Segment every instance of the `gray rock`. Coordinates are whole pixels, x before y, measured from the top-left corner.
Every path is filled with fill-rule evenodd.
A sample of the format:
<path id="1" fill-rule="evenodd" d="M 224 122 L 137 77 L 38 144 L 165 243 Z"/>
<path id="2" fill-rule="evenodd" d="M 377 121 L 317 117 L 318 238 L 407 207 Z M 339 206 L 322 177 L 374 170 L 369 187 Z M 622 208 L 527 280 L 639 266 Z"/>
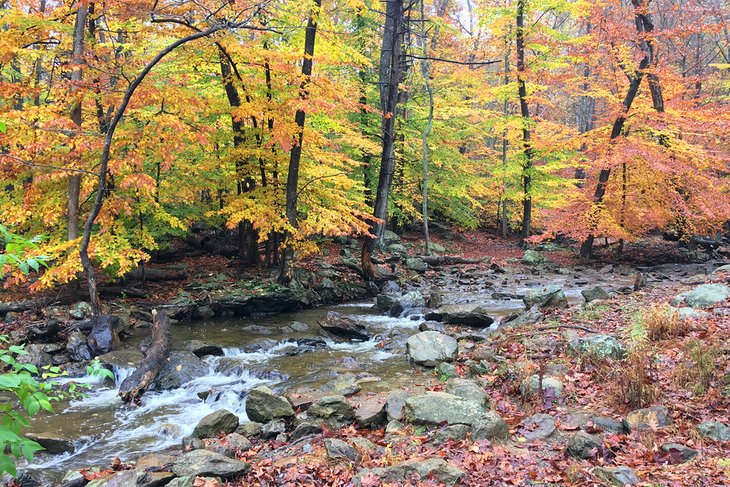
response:
<path id="1" fill-rule="evenodd" d="M 334 459 L 343 458 L 357 464 L 362 460 L 362 456 L 353 446 L 346 442 L 335 438 L 328 438 L 323 441 L 328 457 Z"/>
<path id="2" fill-rule="evenodd" d="M 416 308 L 420 308 L 425 306 L 425 301 L 422 295 L 417 291 L 412 291 L 401 295 L 389 293 L 387 294 L 379 294 L 376 298 L 376 307 L 381 310 L 386 312 L 391 316 L 395 317 L 399 316 L 404 312 Z"/>
<path id="3" fill-rule="evenodd" d="M 208 367 L 196 356 L 191 352 L 172 352 L 169 358 L 163 366 L 153 386 L 154 390 L 169 390 L 179 388 L 184 384 L 198 378 L 208 374 Z"/>
<path id="4" fill-rule="evenodd" d="M 445 333 L 446 331 L 445 325 L 439 322 L 430 320 L 429 321 L 425 321 L 419 325 L 419 331 L 436 331 L 441 333 Z"/>
<path id="5" fill-rule="evenodd" d="M 435 445 L 443 445 L 447 440 L 460 441 L 465 439 L 471 430 L 470 426 L 462 424 L 457 424 L 453 425 L 449 425 L 440 429 L 435 431 L 430 441 Z"/>
<path id="6" fill-rule="evenodd" d="M 537 251 L 528 249 L 526 250 L 522 259 L 521 258 L 521 263 L 525 265 L 532 266 L 537 266 L 546 263 L 547 261 L 543 254 Z"/>
<path id="7" fill-rule="evenodd" d="M 590 289 L 585 289 L 580 292 L 584 298 L 586 302 L 589 302 L 597 300 L 610 299 L 610 294 L 606 290 L 599 286 L 597 286 Z"/>
<path id="8" fill-rule="evenodd" d="M 357 382 L 356 377 L 352 374 L 342 374 L 335 379 L 329 382 L 322 387 L 322 391 L 332 395 L 351 396 L 358 393 L 361 389 L 361 387 Z"/>
<path id="9" fill-rule="evenodd" d="M 682 462 L 686 462 L 692 459 L 698 455 L 698 451 L 681 444 L 675 443 L 665 443 L 660 447 L 661 451 L 665 453 L 669 456 L 674 457 Z M 675 461 L 669 463 L 680 463 L 675 460 Z"/>
<path id="10" fill-rule="evenodd" d="M 586 355 L 603 359 L 608 358 L 623 359 L 626 355 L 626 346 L 611 335 L 594 334 L 589 336 L 575 338 L 569 342 L 568 351 L 574 355 Z"/>
<path id="11" fill-rule="evenodd" d="M 523 313 L 515 316 L 510 319 L 501 323 L 502 326 L 521 326 L 534 324 L 543 320 L 545 315 L 539 310 L 538 306 L 533 306 Z"/>
<path id="12" fill-rule="evenodd" d="M 229 458 L 219 454 L 205 450 L 195 450 L 184 455 L 173 465 L 172 471 L 176 476 L 204 476 L 209 475 L 227 478 L 242 474 L 251 469 L 250 464 Z"/>
<path id="13" fill-rule="evenodd" d="M 136 487 L 137 483 L 137 471 L 132 470 L 123 471 L 117 472 L 108 476 L 93 480 L 85 485 L 88 487 Z"/>
<path id="14" fill-rule="evenodd" d="M 197 476 L 191 475 L 187 476 L 183 476 L 175 478 L 167 484 L 167 487 L 193 487 Z M 208 480 L 209 478 L 203 477 L 204 480 Z"/>
<path id="15" fill-rule="evenodd" d="M 472 326 L 477 327 L 487 327 L 493 324 L 495 320 L 489 315 L 488 311 L 478 304 L 448 304 L 430 312 L 425 315 L 426 320 L 440 321 L 449 324 L 455 324 Z"/>
<path id="16" fill-rule="evenodd" d="M 296 322 L 292 322 L 289 326 L 293 331 L 303 333 L 311 331 L 310 330 L 310 326 L 307 324 L 302 322 L 294 321 Z"/>
<path id="17" fill-rule="evenodd" d="M 567 424 L 574 424 L 583 429 L 588 430 L 592 433 L 596 433 L 596 430 L 601 430 L 598 432 L 617 433 L 625 434 L 629 432 L 629 430 L 623 422 L 610 417 L 589 413 L 577 413 L 579 414 L 570 415 L 567 419 Z"/>
<path id="18" fill-rule="evenodd" d="M 244 452 L 250 450 L 252 446 L 251 442 L 247 438 L 240 434 L 236 433 L 231 433 L 222 438 L 216 439 L 205 447 L 208 450 L 230 457 L 234 458 L 238 452 Z"/>
<path id="19" fill-rule="evenodd" d="M 336 339 L 353 340 L 357 340 L 364 341 L 370 339 L 371 334 L 364 325 L 352 319 L 330 310 L 326 315 L 325 319 L 319 322 L 320 327 L 329 335 Z"/>
<path id="20" fill-rule="evenodd" d="M 195 438 L 215 438 L 221 433 L 227 434 L 235 432 L 239 425 L 239 417 L 225 409 L 221 409 L 206 416 L 199 421 L 191 435 Z"/>
<path id="21" fill-rule="evenodd" d="M 539 308 L 564 308 L 568 306 L 567 299 L 563 290 L 557 286 L 546 286 L 544 288 L 528 292 L 523 301 L 527 309 L 537 306 Z"/>
<path id="22" fill-rule="evenodd" d="M 182 437 L 182 449 L 185 451 L 190 451 L 200 449 L 205 449 L 205 444 L 201 439 L 190 436 Z"/>
<path id="23" fill-rule="evenodd" d="M 147 472 L 137 472 L 136 477 L 136 484 L 130 484 L 130 487 L 161 487 L 169 484 L 169 483 L 175 476 L 172 472 L 160 471 L 151 471 Z"/>
<path id="24" fill-rule="evenodd" d="M 453 337 L 434 331 L 428 331 L 419 333 L 408 338 L 406 343 L 408 353 L 415 364 L 430 367 L 436 367 L 440 362 L 456 360 L 458 353 L 458 346 L 457 342 Z"/>
<path id="25" fill-rule="evenodd" d="M 709 312 L 698 310 L 691 307 L 683 307 L 679 308 L 676 308 L 676 312 L 682 320 L 706 319 L 712 315 Z"/>
<path id="26" fill-rule="evenodd" d="M 210 343 L 197 340 L 190 340 L 185 342 L 184 347 L 187 350 L 191 352 L 198 357 L 201 358 L 208 355 L 217 356 L 224 356 L 223 348 L 221 346 Z"/>
<path id="27" fill-rule="evenodd" d="M 435 369 L 439 376 L 439 380 L 452 378 L 457 376 L 456 368 L 453 364 L 446 362 L 441 362 Z"/>
<path id="28" fill-rule="evenodd" d="M 392 421 L 389 421 L 385 428 L 385 433 L 388 434 L 393 434 L 403 430 L 405 427 L 405 425 L 399 421 L 395 420 L 390 420 Z"/>
<path id="29" fill-rule="evenodd" d="M 302 438 L 310 436 L 319 434 L 323 431 L 321 427 L 310 423 L 305 421 L 299 424 L 290 435 L 289 441 L 294 442 Z"/>
<path id="30" fill-rule="evenodd" d="M 723 284 L 715 283 L 717 284 L 706 284 L 698 286 L 692 290 L 677 295 L 672 302 L 673 306 L 683 302 L 693 308 L 710 308 L 730 298 L 730 287 Z"/>
<path id="31" fill-rule="evenodd" d="M 603 482 L 608 485 L 622 487 L 628 485 L 636 485 L 640 481 L 629 467 L 623 466 L 610 468 L 596 467 L 593 471 L 593 475 Z"/>
<path id="32" fill-rule="evenodd" d="M 719 267 L 714 270 L 713 273 L 714 274 L 730 273 L 730 264 L 726 264 Z"/>
<path id="33" fill-rule="evenodd" d="M 386 399 L 386 415 L 388 420 L 400 420 L 404 418 L 405 412 L 405 403 L 409 396 L 405 391 L 401 390 L 390 392 Z"/>
<path id="34" fill-rule="evenodd" d="M 75 450 L 75 446 L 71 440 L 61 437 L 52 433 L 26 433 L 25 437 L 41 445 L 47 453 L 56 454 L 69 453 L 67 452 L 73 453 Z"/>
<path id="35" fill-rule="evenodd" d="M 446 392 L 467 400 L 473 401 L 481 405 L 485 404 L 487 402 L 488 396 L 483 387 L 482 387 L 473 380 L 456 378 L 448 381 L 446 385 Z"/>
<path id="36" fill-rule="evenodd" d="M 193 319 L 210 319 L 215 317 L 215 312 L 211 306 L 207 305 L 196 306 L 193 312 Z"/>
<path id="37" fill-rule="evenodd" d="M 250 420 L 262 423 L 265 423 L 274 419 L 294 416 L 294 411 L 288 400 L 284 397 L 275 395 L 272 390 L 264 386 L 260 386 L 251 390 L 246 401 L 246 412 Z"/>
<path id="38" fill-rule="evenodd" d="M 402 485 L 408 480 L 414 480 L 414 476 L 424 481 L 432 478 L 438 482 L 448 485 L 455 485 L 465 474 L 465 472 L 449 464 L 441 458 L 432 458 L 425 460 L 409 460 L 388 467 L 382 468 L 364 469 L 357 473 L 353 481 L 356 486 L 360 486 L 363 478 L 367 476 L 374 476 L 383 482 L 390 482 Z"/>
<path id="39" fill-rule="evenodd" d="M 698 424 L 697 429 L 702 435 L 717 441 L 730 441 L 730 425 L 715 421 L 711 421 L 709 422 L 705 422 Z"/>
<path id="40" fill-rule="evenodd" d="M 570 456 L 580 459 L 588 459 L 594 457 L 601 448 L 601 442 L 599 438 L 583 431 L 580 431 L 571 436 L 568 442 L 567 451 Z"/>
<path id="41" fill-rule="evenodd" d="M 520 386 L 520 390 L 523 396 L 528 398 L 540 395 L 540 393 L 545 394 L 552 394 L 556 398 L 562 397 L 563 391 L 563 383 L 554 377 L 543 376 L 541 381 L 539 375 L 533 374 L 523 380 Z"/>
<path id="42" fill-rule="evenodd" d="M 476 402 L 467 400 L 454 395 L 442 392 L 427 392 L 423 394 L 408 398 L 405 405 L 405 417 L 410 423 L 432 426 L 444 423 L 473 425 L 485 412 L 484 406 Z"/>
<path id="43" fill-rule="evenodd" d="M 122 329 L 123 322 L 120 317 L 113 315 L 102 315 L 96 318 L 92 318 L 93 326 L 87 337 L 87 344 L 91 351 L 95 356 L 104 354 L 113 350 L 119 343 L 118 331 Z"/>
<path id="44" fill-rule="evenodd" d="M 79 330 L 73 330 L 68 336 L 66 346 L 66 350 L 73 361 L 87 361 L 92 358 L 92 354 L 86 342 L 86 338 Z"/>
<path id="45" fill-rule="evenodd" d="M 427 271 L 429 266 L 425 261 L 417 257 L 407 258 L 405 264 L 407 269 L 417 272 L 422 273 Z"/>
<path id="46" fill-rule="evenodd" d="M 354 414 L 355 420 L 358 425 L 363 427 L 374 428 L 378 427 L 384 424 L 386 420 L 386 413 L 385 409 L 386 405 L 386 401 L 381 397 L 373 397 L 361 401 L 354 410 Z"/>
<path id="47" fill-rule="evenodd" d="M 401 238 L 394 232 L 390 230 L 386 230 L 383 232 L 382 239 L 383 243 L 387 246 L 401 242 Z"/>
<path id="48" fill-rule="evenodd" d="M 650 430 L 656 428 L 662 428 L 671 425 L 672 421 L 665 406 L 652 406 L 652 407 L 644 408 L 632 411 L 626 415 L 624 422 L 629 429 L 641 431 Z"/>
<path id="49" fill-rule="evenodd" d="M 474 440 L 480 440 L 484 439 L 491 440 L 506 440 L 509 436 L 509 427 L 500 415 L 493 411 L 488 411 L 480 416 L 473 424 L 471 438 Z"/>
<path id="50" fill-rule="evenodd" d="M 261 432 L 263 424 L 258 422 L 253 421 L 249 421 L 240 425 L 236 432 L 248 438 L 258 436 Z"/>
<path id="51" fill-rule="evenodd" d="M 554 417 L 546 414 L 536 414 L 524 419 L 521 423 L 520 433 L 529 441 L 544 440 L 552 435 L 556 430 L 555 421 Z"/>
<path id="52" fill-rule="evenodd" d="M 28 354 L 18 355 L 16 359 L 17 363 L 30 364 L 35 366 L 38 368 L 44 367 L 52 364 L 53 360 L 52 356 L 48 353 L 44 351 L 44 346 L 41 344 L 29 344 L 24 348 L 27 353 Z"/>
<path id="53" fill-rule="evenodd" d="M 326 396 L 314 402 L 306 412 L 312 418 L 312 422 L 316 424 L 325 424 L 331 428 L 335 428 L 351 422 L 354 417 L 354 412 L 352 407 L 344 396 Z"/>
<path id="54" fill-rule="evenodd" d="M 400 255 L 405 255 L 407 254 L 407 250 L 405 246 L 399 243 L 396 243 L 389 245 L 386 247 L 386 251 L 391 254 Z"/>
<path id="55" fill-rule="evenodd" d="M 283 419 L 276 419 L 278 420 L 273 420 L 263 425 L 260 435 L 262 439 L 269 439 L 277 437 L 280 434 L 286 432 L 286 424 Z"/>
<path id="56" fill-rule="evenodd" d="M 70 317 L 76 320 L 82 320 L 90 318 L 93 314 L 93 309 L 89 303 L 85 302 L 79 302 L 69 309 L 69 315 Z"/>
<path id="57" fill-rule="evenodd" d="M 445 252 L 446 252 L 446 248 L 438 244 L 433 242 L 429 242 L 429 247 L 428 249 L 430 253 L 434 253 L 441 254 Z"/>

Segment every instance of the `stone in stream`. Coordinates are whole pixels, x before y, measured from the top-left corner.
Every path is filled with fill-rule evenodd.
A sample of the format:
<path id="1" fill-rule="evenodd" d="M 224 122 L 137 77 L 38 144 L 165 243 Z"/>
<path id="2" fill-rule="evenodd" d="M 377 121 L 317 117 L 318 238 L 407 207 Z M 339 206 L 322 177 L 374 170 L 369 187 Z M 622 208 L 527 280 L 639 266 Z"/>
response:
<path id="1" fill-rule="evenodd" d="M 335 379 L 325 384 L 320 390 L 328 395 L 334 395 L 351 396 L 358 393 L 361 389 L 361 387 L 357 382 L 356 377 L 352 374 L 342 374 Z"/>
<path id="2" fill-rule="evenodd" d="M 574 355 L 585 355 L 602 359 L 609 358 L 621 359 L 626 356 L 626 346 L 614 337 L 609 335 L 598 334 L 588 335 L 589 336 L 575 338 L 569 342 L 568 351 Z"/>
<path id="3" fill-rule="evenodd" d="M 224 356 L 223 348 L 221 346 L 199 340 L 189 340 L 185 342 L 184 347 L 187 350 L 191 352 L 200 358 L 210 355 L 215 356 Z"/>
<path id="4" fill-rule="evenodd" d="M 539 308 L 566 308 L 568 305 L 567 299 L 564 292 L 560 287 L 551 285 L 540 289 L 528 292 L 523 299 L 523 301 L 527 309 L 537 306 Z"/>
<path id="5" fill-rule="evenodd" d="M 494 318 L 489 315 L 488 311 L 478 304 L 447 304 L 427 313 L 425 319 L 457 325 L 465 325 L 477 327 L 489 327 L 495 322 Z"/>
<path id="6" fill-rule="evenodd" d="M 689 461 L 698 455 L 698 451 L 681 444 L 675 443 L 665 443 L 660 448 L 662 452 L 672 459 L 668 462 L 671 464 L 681 463 Z"/>
<path id="7" fill-rule="evenodd" d="M 675 306 L 683 302 L 693 308 L 711 308 L 730 298 L 730 287 L 723 284 L 718 283 L 714 284 L 706 284 L 698 286 L 692 290 L 678 294 L 671 303 Z"/>
<path id="8" fill-rule="evenodd" d="M 606 485 L 621 487 L 629 485 L 634 485 L 638 484 L 640 480 L 638 478 L 630 468 L 625 466 L 620 466 L 618 467 L 596 467 L 593 471 L 593 475 Z"/>
<path id="9" fill-rule="evenodd" d="M 414 479 L 415 476 L 423 481 L 431 479 L 449 486 L 454 485 L 465 475 L 465 472 L 451 465 L 441 458 L 432 458 L 424 460 L 409 460 L 386 467 L 382 468 L 363 469 L 356 474 L 353 481 L 356 486 L 362 486 L 363 479 L 375 477 L 381 482 L 395 483 L 397 485 L 404 485 L 406 481 Z"/>
<path id="10" fill-rule="evenodd" d="M 446 329 L 444 324 L 437 321 L 429 320 L 430 321 L 425 321 L 419 325 L 418 329 L 422 332 L 425 331 L 436 331 L 441 333 L 445 333 Z"/>
<path id="11" fill-rule="evenodd" d="M 112 351 L 119 343 L 118 331 L 122 328 L 122 321 L 120 317 L 113 315 L 102 315 L 96 318 L 92 318 L 93 326 L 87 337 L 87 344 L 94 355 L 101 355 Z"/>
<path id="12" fill-rule="evenodd" d="M 672 424 L 667 408 L 663 406 L 651 406 L 653 407 L 644 408 L 632 411 L 625 416 L 624 423 L 631 431 L 643 431 L 666 427 Z"/>
<path id="13" fill-rule="evenodd" d="M 351 422 L 354 417 L 354 412 L 352 407 L 344 396 L 325 396 L 313 403 L 307 411 L 307 415 L 311 418 L 311 422 L 315 424 L 325 424 L 331 428 L 336 428 Z"/>
<path id="14" fill-rule="evenodd" d="M 702 435 L 716 441 L 730 441 L 730 425 L 715 421 L 711 421 L 709 422 L 705 422 L 698 424 L 697 429 Z"/>
<path id="15" fill-rule="evenodd" d="M 328 438 L 323 441 L 328 457 L 332 459 L 336 459 L 341 458 L 346 459 L 356 464 L 362 460 L 362 456 L 353 446 L 346 442 L 335 438 Z"/>
<path id="16" fill-rule="evenodd" d="M 262 423 L 265 423 L 274 419 L 294 416 L 295 413 L 289 401 L 284 397 L 274 394 L 272 390 L 264 386 L 260 386 L 251 390 L 246 401 L 246 412 L 250 420 Z"/>
<path id="17" fill-rule="evenodd" d="M 228 478 L 245 473 L 251 468 L 249 464 L 238 460 L 231 459 L 223 455 L 205 450 L 195 450 L 185 454 L 176 461 L 172 468 L 173 473 L 177 476 L 206 476 L 208 475 Z"/>
<path id="18" fill-rule="evenodd" d="M 371 338 L 371 335 L 364 325 L 350 318 L 333 311 L 329 311 L 323 321 L 318 322 L 321 328 L 327 335 L 337 339 L 365 341 Z"/>
<path id="19" fill-rule="evenodd" d="M 395 317 L 399 316 L 405 311 L 415 308 L 420 308 L 425 305 L 425 301 L 419 291 L 412 291 L 401 295 L 388 293 L 379 294 L 376 298 L 376 305 L 377 309 L 387 312 L 390 316 Z"/>
<path id="20" fill-rule="evenodd" d="M 590 289 L 585 289 L 580 292 L 584 298 L 586 302 L 589 302 L 597 300 L 604 300 L 610 298 L 610 295 L 606 290 L 599 286 L 597 286 Z"/>
<path id="21" fill-rule="evenodd" d="M 239 425 L 239 417 L 225 409 L 221 409 L 206 416 L 199 421 L 191 435 L 195 438 L 215 438 L 221 433 L 226 434 L 235 432 Z"/>
<path id="22" fill-rule="evenodd" d="M 154 390 L 170 390 L 179 388 L 184 384 L 193 380 L 207 375 L 209 370 L 207 365 L 191 352 L 186 351 L 182 352 L 172 352 L 170 356 L 161 369 L 159 374 L 153 386 Z"/>
<path id="23" fill-rule="evenodd" d="M 453 337 L 434 331 L 428 331 L 419 333 L 408 338 L 406 343 L 409 356 L 416 364 L 428 367 L 436 367 L 440 362 L 447 361 L 452 361 L 456 360 L 458 352 L 458 346 L 457 342 Z"/>
<path id="24" fill-rule="evenodd" d="M 69 452 L 72 453 L 75 451 L 75 447 L 72 441 L 55 435 L 51 433 L 26 433 L 25 437 L 41 445 L 47 453 L 56 454 L 60 454 Z"/>
<path id="25" fill-rule="evenodd" d="M 571 436 L 568 442 L 567 451 L 570 456 L 580 459 L 588 459 L 594 457 L 600 449 L 602 445 L 600 439 L 596 436 L 587 433 L 583 431 L 580 431 Z"/>
<path id="26" fill-rule="evenodd" d="M 134 486 L 135 487 L 159 487 L 167 485 L 175 476 L 172 472 L 158 471 L 149 471 L 147 472 L 137 472 L 136 480 L 136 484 L 130 484 L 130 487 Z"/>
<path id="27" fill-rule="evenodd" d="M 405 407 L 405 417 L 411 424 L 434 426 L 444 423 L 473 425 L 485 412 L 484 406 L 476 402 L 467 400 L 454 395 L 442 392 L 429 392 L 420 395 L 411 397 L 406 400 Z"/>

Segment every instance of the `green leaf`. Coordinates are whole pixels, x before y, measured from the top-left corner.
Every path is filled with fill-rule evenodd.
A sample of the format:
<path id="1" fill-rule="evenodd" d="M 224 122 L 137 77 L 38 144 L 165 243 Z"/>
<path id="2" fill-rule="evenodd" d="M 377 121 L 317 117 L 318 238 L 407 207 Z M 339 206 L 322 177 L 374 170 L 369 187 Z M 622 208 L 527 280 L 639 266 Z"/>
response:
<path id="1" fill-rule="evenodd" d="M 0 133 L 5 133 L 7 129 L 7 126 L 5 122 L 0 121 Z"/>

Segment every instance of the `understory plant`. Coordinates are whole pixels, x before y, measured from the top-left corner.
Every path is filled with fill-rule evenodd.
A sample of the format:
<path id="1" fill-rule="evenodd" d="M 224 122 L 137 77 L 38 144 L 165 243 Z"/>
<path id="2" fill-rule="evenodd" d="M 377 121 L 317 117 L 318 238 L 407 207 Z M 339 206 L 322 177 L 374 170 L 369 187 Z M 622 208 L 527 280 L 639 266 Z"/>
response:
<path id="1" fill-rule="evenodd" d="M 654 373 L 653 368 L 654 353 L 649 338 L 649 333 L 642 319 L 635 317 L 630 326 L 628 332 L 628 348 L 626 356 L 614 370 L 612 375 L 615 383 L 617 400 L 620 404 L 630 408 L 644 407 L 654 401 L 659 393 L 653 382 Z"/>

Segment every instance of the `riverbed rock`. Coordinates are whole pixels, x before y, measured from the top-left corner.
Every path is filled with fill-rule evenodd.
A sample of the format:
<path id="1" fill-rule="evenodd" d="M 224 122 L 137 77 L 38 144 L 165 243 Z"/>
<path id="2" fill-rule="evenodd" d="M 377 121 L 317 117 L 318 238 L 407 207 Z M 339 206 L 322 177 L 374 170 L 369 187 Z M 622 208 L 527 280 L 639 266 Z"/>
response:
<path id="1" fill-rule="evenodd" d="M 568 305 L 567 299 L 563 290 L 558 286 L 552 286 L 546 286 L 546 287 L 528 292 L 523 299 L 523 302 L 528 310 L 534 306 L 545 309 L 556 308 L 566 308 Z"/>
<path id="2" fill-rule="evenodd" d="M 135 463 L 135 469 L 138 471 L 143 471 L 154 468 L 169 468 L 174 464 L 178 457 L 172 455 L 157 453 L 150 453 L 138 458 Z"/>
<path id="3" fill-rule="evenodd" d="M 432 444 L 439 446 L 450 440 L 455 441 L 462 441 L 467 437 L 472 428 L 469 425 L 459 424 L 449 425 L 435 431 L 431 439 Z"/>
<path id="4" fill-rule="evenodd" d="M 75 447 L 72 441 L 61 437 L 49 432 L 42 433 L 26 433 L 25 437 L 41 445 L 47 453 L 58 454 L 73 452 L 75 451 Z"/>
<path id="5" fill-rule="evenodd" d="M 196 438 L 215 438 L 221 433 L 226 434 L 235 432 L 239 425 L 239 417 L 226 409 L 220 409 L 202 418 L 198 423 L 194 429 L 192 436 Z"/>
<path id="6" fill-rule="evenodd" d="M 711 308 L 730 298 L 730 287 L 723 284 L 715 283 L 717 284 L 706 284 L 698 286 L 691 290 L 677 295 L 671 303 L 675 306 L 683 302 L 688 306 L 695 308 Z"/>
<path id="7" fill-rule="evenodd" d="M 81 301 L 77 303 L 69 309 L 69 316 L 73 319 L 78 320 L 82 320 L 90 318 L 93 314 L 93 309 L 89 303 Z"/>
<path id="8" fill-rule="evenodd" d="M 207 365 L 191 352 L 185 351 L 172 352 L 162 368 L 153 386 L 154 390 L 170 390 L 179 388 L 184 384 L 194 379 L 207 375 L 209 370 Z"/>
<path id="9" fill-rule="evenodd" d="M 563 385 L 561 381 L 553 377 L 543 376 L 541 381 L 539 375 L 533 374 L 523 380 L 520 386 L 520 390 L 523 396 L 527 398 L 534 397 L 541 394 L 552 394 L 554 398 L 558 398 L 562 396 L 563 392 Z"/>
<path id="10" fill-rule="evenodd" d="M 399 421 L 405 417 L 405 403 L 409 396 L 407 392 L 403 390 L 396 390 L 389 393 L 386 399 L 386 415 L 388 420 L 397 420 Z"/>
<path id="11" fill-rule="evenodd" d="M 294 411 L 288 400 L 284 397 L 274 394 L 272 390 L 264 386 L 260 386 L 251 390 L 246 401 L 246 412 L 250 420 L 262 423 L 266 423 L 274 419 L 294 416 Z"/>
<path id="12" fill-rule="evenodd" d="M 354 414 L 353 408 L 344 396 L 335 396 L 325 396 L 313 403 L 307 411 L 307 415 L 311 418 L 314 424 L 325 424 L 332 428 L 336 428 L 352 421 Z"/>
<path id="13" fill-rule="evenodd" d="M 456 339 L 450 336 L 434 331 L 425 331 L 409 337 L 406 343 L 409 356 L 416 364 L 428 367 L 435 367 L 441 362 L 445 361 L 450 362 L 456 360 L 458 353 L 458 345 Z"/>
<path id="14" fill-rule="evenodd" d="M 423 273 L 427 271 L 429 267 L 427 263 L 423 259 L 416 257 L 412 257 L 406 259 L 405 265 L 407 269 L 420 273 Z"/>
<path id="15" fill-rule="evenodd" d="M 640 480 L 638 478 L 630 468 L 625 466 L 620 466 L 618 467 L 597 467 L 593 470 L 593 474 L 606 485 L 621 487 L 629 485 L 634 485 L 638 484 Z"/>
<path id="16" fill-rule="evenodd" d="M 137 472 L 133 470 L 128 470 L 124 471 L 120 471 L 104 477 L 93 480 L 87 483 L 85 487 L 136 487 L 137 483 Z M 171 477 L 173 475 L 168 473 Z"/>
<path id="17" fill-rule="evenodd" d="M 472 426 L 471 438 L 474 440 L 480 440 L 484 439 L 489 440 L 506 440 L 509 436 L 509 427 L 501 416 L 497 413 L 493 411 L 487 411 L 478 417 Z"/>
<path id="18" fill-rule="evenodd" d="M 18 355 L 16 359 L 17 363 L 30 364 L 38 368 L 44 367 L 52 364 L 52 355 L 44 351 L 44 346 L 41 344 L 30 344 L 25 346 L 25 350 L 28 354 Z"/>
<path id="19" fill-rule="evenodd" d="M 488 396 L 483 387 L 482 387 L 473 380 L 457 378 L 453 378 L 448 381 L 446 385 L 445 392 L 462 398 L 483 405 L 487 402 Z"/>
<path id="20" fill-rule="evenodd" d="M 251 442 L 247 438 L 240 434 L 236 433 L 231 433 L 222 438 L 215 439 L 212 443 L 208 444 L 205 448 L 210 451 L 234 458 L 238 452 L 244 452 L 250 450 L 252 446 Z"/>
<path id="21" fill-rule="evenodd" d="M 520 434 L 529 441 L 544 440 L 552 435 L 556 431 L 555 418 L 547 414 L 538 413 L 526 418 L 520 423 Z"/>
<path id="22" fill-rule="evenodd" d="M 424 481 L 432 478 L 438 482 L 445 484 L 448 486 L 455 485 L 465 474 L 465 472 L 451 465 L 444 460 L 439 458 L 431 458 L 424 460 L 408 460 L 388 467 L 380 468 L 364 469 L 357 473 L 353 481 L 356 486 L 361 486 L 364 478 L 375 479 L 385 482 L 395 483 L 397 485 L 402 485 L 408 480 L 414 480 L 414 476 Z"/>
<path id="23" fill-rule="evenodd" d="M 336 339 L 345 340 L 365 341 L 371 338 L 371 334 L 364 325 L 350 318 L 330 310 L 322 321 L 318 322 L 321 328 L 328 335 Z"/>
<path id="24" fill-rule="evenodd" d="M 87 343 L 94 356 L 105 354 L 113 350 L 120 343 L 118 333 L 121 329 L 123 324 L 121 318 L 115 315 L 102 315 L 96 318 L 92 318 L 93 326 L 87 337 Z"/>
<path id="25" fill-rule="evenodd" d="M 223 348 L 221 346 L 199 340 L 190 340 L 185 342 L 184 348 L 200 358 L 210 355 L 213 356 L 224 356 Z"/>
<path id="26" fill-rule="evenodd" d="M 601 448 L 601 441 L 599 437 L 590 434 L 584 431 L 579 431 L 570 437 L 568 442 L 567 451 L 570 456 L 580 459 L 588 459 L 594 457 Z"/>
<path id="27" fill-rule="evenodd" d="M 568 351 L 574 355 L 585 355 L 601 359 L 609 358 L 620 359 L 625 358 L 627 350 L 626 346 L 614 337 L 609 335 L 598 334 L 588 335 L 589 336 L 575 338 L 569 342 Z"/>
<path id="28" fill-rule="evenodd" d="M 346 459 L 355 464 L 359 463 L 362 459 L 362 455 L 350 444 L 342 440 L 334 438 L 328 438 L 323 441 L 328 457 L 332 459 L 337 459 L 341 458 Z"/>
<path id="29" fill-rule="evenodd" d="M 429 391 L 421 395 L 411 397 L 406 400 L 405 407 L 405 418 L 411 423 L 420 425 L 435 426 L 444 423 L 473 425 L 485 411 L 483 405 L 454 395 L 442 392 L 433 392 Z"/>
<path id="30" fill-rule="evenodd" d="M 382 426 L 386 420 L 386 399 L 382 397 L 372 397 L 359 402 L 354 410 L 354 415 L 356 423 L 361 427 L 374 428 Z"/>
<path id="31" fill-rule="evenodd" d="M 698 424 L 697 429 L 702 435 L 707 437 L 716 441 L 730 441 L 730 425 L 715 421 L 711 421 Z"/>
<path id="32" fill-rule="evenodd" d="M 286 422 L 282 419 L 275 419 L 263 425 L 261 430 L 260 437 L 265 440 L 275 438 L 286 431 Z"/>
<path id="33" fill-rule="evenodd" d="M 626 415 L 624 422 L 630 430 L 634 430 L 643 431 L 666 427 L 672 424 L 667 408 L 660 405 L 639 409 L 632 411 Z"/>
<path id="34" fill-rule="evenodd" d="M 111 368 L 135 368 L 143 358 L 142 352 L 137 349 L 121 349 L 96 357 L 102 365 Z"/>
<path id="35" fill-rule="evenodd" d="M 242 474 L 246 472 L 251 468 L 249 464 L 244 462 L 232 459 L 220 454 L 205 450 L 195 450 L 185 454 L 174 464 L 172 469 L 174 474 L 178 476 L 185 476 L 189 475 L 198 476 L 204 476 L 209 475 L 227 478 Z"/>
<path id="36" fill-rule="evenodd" d="M 547 260 L 543 254 L 538 251 L 529 249 L 524 252 L 524 255 L 520 262 L 525 265 L 532 266 L 537 266 L 543 264 L 547 262 Z"/>
<path id="37" fill-rule="evenodd" d="M 411 291 L 403 294 L 379 294 L 376 299 L 376 307 L 394 317 L 400 316 L 404 312 L 416 308 L 420 308 L 425 306 L 425 300 L 419 291 Z"/>
<path id="38" fill-rule="evenodd" d="M 302 438 L 319 434 L 323 431 L 321 427 L 313 424 L 306 421 L 303 421 L 298 425 L 290 435 L 289 441 L 293 443 Z"/>
<path id="39" fill-rule="evenodd" d="M 675 443 L 666 443 L 660 446 L 660 450 L 672 459 L 669 463 L 673 463 L 673 464 L 686 462 L 691 460 L 698 455 L 698 451 L 681 444 Z"/>
<path id="40" fill-rule="evenodd" d="M 596 286 L 590 289 L 585 289 L 580 292 L 584 298 L 586 302 L 589 302 L 597 300 L 604 300 L 610 298 L 610 295 L 606 290 L 599 286 Z"/>
<path id="41" fill-rule="evenodd" d="M 444 324 L 433 320 L 429 320 L 422 323 L 418 326 L 419 331 L 436 331 L 442 333 L 446 333 L 446 328 Z"/>
<path id="42" fill-rule="evenodd" d="M 514 315 L 506 318 L 501 324 L 501 326 L 516 326 L 516 327 L 534 324 L 543 320 L 545 316 L 536 305 L 518 315 Z"/>
<path id="43" fill-rule="evenodd" d="M 329 395 L 334 395 L 351 396 L 358 393 L 361 389 L 361 387 L 357 382 L 356 377 L 352 374 L 341 374 L 333 380 L 324 385 L 321 390 Z"/>
<path id="44" fill-rule="evenodd" d="M 449 324 L 474 326 L 475 327 L 487 327 L 493 324 L 495 320 L 488 313 L 485 309 L 478 304 L 450 304 L 439 307 L 438 309 L 429 312 L 425 315 L 425 319 L 430 320 L 437 321 Z"/>

